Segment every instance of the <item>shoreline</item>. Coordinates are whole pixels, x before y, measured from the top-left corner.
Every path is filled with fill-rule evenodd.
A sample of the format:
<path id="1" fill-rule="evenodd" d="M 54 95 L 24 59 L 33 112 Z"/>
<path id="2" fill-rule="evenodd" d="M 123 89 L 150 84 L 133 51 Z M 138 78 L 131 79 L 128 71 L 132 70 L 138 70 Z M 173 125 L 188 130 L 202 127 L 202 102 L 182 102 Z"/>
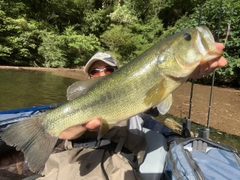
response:
<path id="1" fill-rule="evenodd" d="M 36 67 L 30 67 L 22 66 L 24 67 L 18 66 L 0 66 L 0 69 L 8 69 L 21 70 L 25 70 L 42 71 L 49 72 L 54 75 L 58 76 L 67 77 L 65 78 L 70 78 L 78 80 L 82 80 L 87 78 L 87 76 L 83 71 L 83 67 L 79 68 L 54 68 Z"/>

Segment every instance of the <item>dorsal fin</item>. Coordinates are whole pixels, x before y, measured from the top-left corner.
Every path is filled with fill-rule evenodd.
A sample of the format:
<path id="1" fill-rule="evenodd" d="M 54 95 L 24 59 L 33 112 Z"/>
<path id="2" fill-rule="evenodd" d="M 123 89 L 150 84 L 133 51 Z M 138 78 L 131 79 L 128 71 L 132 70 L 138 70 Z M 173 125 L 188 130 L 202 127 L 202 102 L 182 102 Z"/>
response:
<path id="1" fill-rule="evenodd" d="M 78 81 L 69 86 L 67 90 L 67 100 L 70 101 L 75 99 L 81 95 L 85 94 L 89 89 L 93 85 L 97 82 L 101 80 L 101 79 L 105 77 L 97 77 L 99 78 L 94 78 L 86 80 Z"/>

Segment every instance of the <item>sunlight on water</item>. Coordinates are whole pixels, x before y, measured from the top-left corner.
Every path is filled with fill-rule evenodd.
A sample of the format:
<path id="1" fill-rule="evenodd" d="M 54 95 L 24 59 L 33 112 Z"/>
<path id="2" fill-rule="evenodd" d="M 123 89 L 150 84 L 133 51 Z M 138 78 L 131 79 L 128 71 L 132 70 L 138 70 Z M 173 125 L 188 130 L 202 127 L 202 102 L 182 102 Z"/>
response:
<path id="1" fill-rule="evenodd" d="M 29 70 L 15 70 L 11 69 L 11 70 L 0 69 L 0 95 L 1 93 L 0 102 L 0 111 L 5 110 L 36 106 L 41 105 L 46 105 L 66 102 L 66 88 L 70 85 L 77 80 L 53 75 L 48 72 L 35 71 Z"/>

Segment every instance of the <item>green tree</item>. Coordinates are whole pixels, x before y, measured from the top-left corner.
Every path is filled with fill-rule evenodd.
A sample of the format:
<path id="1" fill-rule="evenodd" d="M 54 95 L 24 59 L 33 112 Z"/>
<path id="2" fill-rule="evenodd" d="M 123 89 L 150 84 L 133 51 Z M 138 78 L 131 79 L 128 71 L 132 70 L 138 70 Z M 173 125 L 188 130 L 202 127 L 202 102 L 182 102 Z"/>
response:
<path id="1" fill-rule="evenodd" d="M 240 51 L 240 21 L 239 17 L 240 11 L 240 2 L 237 0 L 222 1 L 221 5 L 219 0 L 212 0 L 210 1 L 206 1 L 203 6 L 202 11 L 203 16 L 202 17 L 201 24 L 208 26 L 213 33 L 215 37 L 216 41 L 220 42 L 225 43 L 224 55 L 228 61 L 228 65 L 224 68 L 218 69 L 216 72 L 216 83 L 221 84 L 227 84 L 236 86 L 240 81 L 240 55 L 239 57 Z M 227 27 L 229 23 L 231 28 L 230 31 L 230 35 L 226 41 L 226 37 Z M 206 78 L 205 77 L 205 81 L 210 82 L 210 77 Z M 191 16 L 196 18 L 197 14 L 196 13 Z"/>
<path id="2" fill-rule="evenodd" d="M 8 17 L 6 17 L 2 20 L 4 25 L 1 26 L 0 31 L 1 40 L 0 51 L 0 56 L 2 60 L 3 61 L 12 65 L 23 65 L 28 65 L 31 59 L 34 59 L 35 57 L 32 52 L 36 50 L 36 46 L 35 41 L 36 36 L 35 32 L 36 28 L 34 25 L 34 22 L 29 23 L 23 18 L 18 18 L 16 19 Z"/>
<path id="3" fill-rule="evenodd" d="M 40 56 L 38 60 L 37 58 L 37 63 L 42 66 L 42 65 L 46 67 L 65 67 L 67 63 L 67 60 L 65 56 L 65 52 L 60 49 L 61 42 L 58 39 L 58 35 L 52 32 L 43 31 L 40 35 L 42 42 L 38 49 L 38 52 Z"/>
<path id="4" fill-rule="evenodd" d="M 155 16 L 149 18 L 146 22 L 138 18 L 138 15 L 134 9 L 129 9 L 132 7 L 125 4 L 121 5 L 119 4 L 115 7 L 115 11 L 109 15 L 111 19 L 112 24 L 110 29 L 104 32 L 101 37 L 101 42 L 105 45 L 108 50 L 112 51 L 115 55 L 120 61 L 120 63 L 124 64 L 128 62 L 144 51 L 159 40 L 160 33 L 164 30 L 161 21 Z"/>
<path id="5" fill-rule="evenodd" d="M 74 27 L 69 27 L 61 34 L 57 34 L 53 32 L 49 32 L 45 31 L 40 35 L 42 42 L 38 49 L 38 54 L 39 52 L 40 57 L 37 62 L 41 65 L 48 67 L 74 67 L 84 65 L 89 58 L 97 50 L 101 49 L 100 44 L 97 37 L 91 34 L 89 36 L 83 35 L 78 34 L 74 29 Z"/>
<path id="6" fill-rule="evenodd" d="M 34 65 L 52 67 L 71 67 L 83 65 L 92 54 L 97 51 L 108 51 L 115 55 L 121 64 L 128 62 L 157 42 L 188 27 L 195 27 L 200 24 L 208 26 L 218 41 L 225 42 L 225 38 L 227 23 L 231 24 L 231 32 L 226 44 L 224 55 L 228 60 L 229 65 L 216 71 L 216 83 L 239 84 L 240 71 L 239 66 L 240 43 L 239 39 L 240 35 L 239 20 L 240 2 L 236 0 L 222 1 L 222 15 L 220 12 L 220 0 L 201 1 L 197 0 L 131 0 L 62 0 L 60 4 L 58 0 L 38 0 L 34 1 L 24 0 L 0 0 L 0 56 L 1 64 L 16 65 Z M 210 82 L 210 78 L 206 77 L 203 82 Z M 219 29 L 219 16 L 221 20 Z"/>
<path id="7" fill-rule="evenodd" d="M 74 27 L 69 26 L 71 27 L 66 28 L 62 35 L 59 36 L 59 40 L 61 43 L 60 47 L 65 53 L 67 59 L 67 65 L 68 67 L 81 66 L 85 65 L 85 64 L 92 55 L 97 51 L 103 50 L 102 49 L 99 39 L 93 34 L 85 35 L 86 34 L 81 34 L 74 30 Z"/>

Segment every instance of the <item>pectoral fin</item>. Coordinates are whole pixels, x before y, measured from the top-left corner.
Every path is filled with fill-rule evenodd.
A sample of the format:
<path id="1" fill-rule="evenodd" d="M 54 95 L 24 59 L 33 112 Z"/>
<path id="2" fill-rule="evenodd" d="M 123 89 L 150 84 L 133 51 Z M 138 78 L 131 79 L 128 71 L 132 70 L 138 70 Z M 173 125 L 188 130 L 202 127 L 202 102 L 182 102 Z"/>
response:
<path id="1" fill-rule="evenodd" d="M 101 123 L 100 130 L 99 130 L 97 139 L 99 140 L 100 139 L 109 131 L 110 127 L 108 123 L 106 122 L 108 121 L 102 120 L 101 119 Z"/>
<path id="2" fill-rule="evenodd" d="M 171 94 L 168 96 L 162 101 L 157 105 L 157 108 L 160 114 L 164 115 L 165 114 L 168 112 L 172 104 L 172 94 Z"/>

